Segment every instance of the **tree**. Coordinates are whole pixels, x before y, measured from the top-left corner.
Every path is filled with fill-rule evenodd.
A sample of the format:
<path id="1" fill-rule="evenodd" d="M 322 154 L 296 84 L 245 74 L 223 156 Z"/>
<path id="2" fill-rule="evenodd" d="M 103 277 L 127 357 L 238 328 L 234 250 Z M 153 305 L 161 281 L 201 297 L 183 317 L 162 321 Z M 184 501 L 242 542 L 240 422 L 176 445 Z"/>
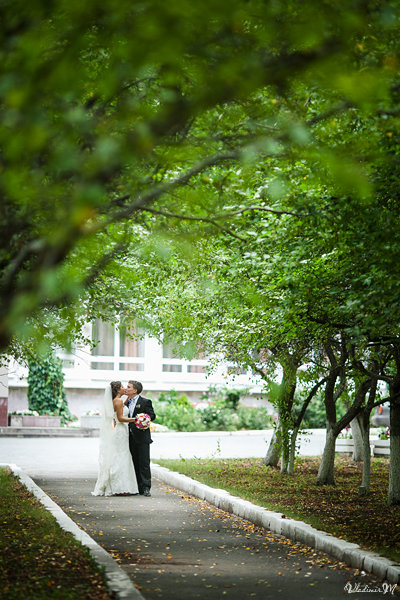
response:
<path id="1" fill-rule="evenodd" d="M 150 231 L 162 241 L 163 215 L 178 214 L 223 228 L 226 212 L 217 186 L 202 186 L 201 175 L 220 163 L 231 165 L 240 159 L 251 160 L 261 151 L 263 158 L 303 146 L 308 134 L 299 105 L 286 100 L 299 83 L 308 93 L 317 86 L 340 92 L 362 106 L 387 94 L 391 61 L 381 73 L 378 63 L 365 64 L 361 74 L 356 59 L 365 51 L 357 48 L 366 39 L 373 50 L 364 54 L 385 55 L 388 37 L 395 39 L 395 15 L 390 3 L 355 3 L 343 0 L 340 7 L 308 1 L 267 3 L 255 1 L 246 6 L 235 0 L 227 14 L 225 3 L 208 0 L 197 7 L 187 0 L 170 3 L 148 0 L 138 5 L 125 1 L 104 0 L 100 9 L 96 3 L 34 1 L 29 3 L 2 3 L 2 86 L 0 97 L 3 125 L 0 135 L 2 182 L 0 269 L 0 349 L 18 352 L 21 344 L 32 336 L 47 343 L 64 343 L 78 334 L 84 311 L 82 296 L 99 278 L 111 259 L 122 256 L 128 242 L 137 231 Z M 373 42 L 373 33 L 378 27 L 385 30 L 384 42 Z M 335 113 L 334 103 L 327 103 L 325 114 Z M 146 254 L 146 240 L 136 251 Z M 244 199 L 235 203 L 241 212 Z M 324 123 L 321 114 L 313 121 Z"/>
<path id="2" fill-rule="evenodd" d="M 149 0 L 139 5 L 108 0 L 100 8 L 93 3 L 35 2 L 3 5 L 3 86 L 0 92 L 3 128 L 0 133 L 2 168 L 2 245 L 0 249 L 0 349 L 17 350 L 32 336 L 54 344 L 76 336 L 84 316 L 144 318 L 159 335 L 167 334 L 186 343 L 186 352 L 194 351 L 196 342 L 222 350 L 243 365 L 252 362 L 251 353 L 293 344 L 315 348 L 343 332 L 351 342 L 398 340 L 399 311 L 397 285 L 400 267 L 393 259 L 400 249 L 398 189 L 399 177 L 397 128 L 399 85 L 397 69 L 400 36 L 397 4 L 388 1 L 320 3 L 311 2 L 232 2 L 228 15 L 224 3 L 208 0 L 198 7 L 184 0 L 169 5 Z M 400 448 L 400 432 L 394 427 L 392 452 Z M 400 406 L 393 400 L 393 420 L 397 422 Z M 140 285 L 142 295 L 132 300 L 132 289 Z M 391 500 L 400 501 L 397 490 Z"/>

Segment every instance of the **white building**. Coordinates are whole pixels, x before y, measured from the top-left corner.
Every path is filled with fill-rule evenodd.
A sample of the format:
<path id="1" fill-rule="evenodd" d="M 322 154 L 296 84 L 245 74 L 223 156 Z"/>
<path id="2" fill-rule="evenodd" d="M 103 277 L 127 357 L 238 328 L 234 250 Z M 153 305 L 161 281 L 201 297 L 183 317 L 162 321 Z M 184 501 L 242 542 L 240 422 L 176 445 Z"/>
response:
<path id="1" fill-rule="evenodd" d="M 86 412 L 100 408 L 105 386 L 111 381 L 119 380 L 126 384 L 130 380 L 140 381 L 143 385 L 143 394 L 157 397 L 159 393 L 171 390 L 187 394 L 192 402 L 199 401 L 202 394 L 212 386 L 247 389 L 248 393 L 244 399 L 246 403 L 254 405 L 265 405 L 262 395 L 262 382 L 250 373 L 231 368 L 226 364 L 220 364 L 216 370 L 209 374 L 208 369 L 209 361 L 200 357 L 189 361 L 176 358 L 169 345 L 161 345 L 157 340 L 136 330 L 139 339 L 132 339 L 124 329 L 98 320 L 87 326 L 86 336 L 99 343 L 92 349 L 89 347 L 77 349 L 72 354 L 60 353 L 63 364 L 65 379 L 64 385 L 71 413 L 79 417 Z M 9 397 L 8 408 L 9 412 L 28 408 L 27 395 L 27 368 L 15 363 L 9 369 Z"/>

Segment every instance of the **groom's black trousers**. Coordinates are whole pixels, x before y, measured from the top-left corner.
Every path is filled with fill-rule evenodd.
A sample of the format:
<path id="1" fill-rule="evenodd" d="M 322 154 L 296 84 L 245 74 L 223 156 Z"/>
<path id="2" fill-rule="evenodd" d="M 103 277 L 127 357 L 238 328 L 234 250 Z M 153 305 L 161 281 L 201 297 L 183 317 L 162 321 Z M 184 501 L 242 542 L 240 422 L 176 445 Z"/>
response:
<path id="1" fill-rule="evenodd" d="M 137 443 L 132 439 L 133 435 L 129 435 L 129 446 L 133 461 L 136 476 L 139 490 L 139 494 L 143 492 L 144 488 L 151 488 L 150 452 L 150 444 L 146 443 Z"/>

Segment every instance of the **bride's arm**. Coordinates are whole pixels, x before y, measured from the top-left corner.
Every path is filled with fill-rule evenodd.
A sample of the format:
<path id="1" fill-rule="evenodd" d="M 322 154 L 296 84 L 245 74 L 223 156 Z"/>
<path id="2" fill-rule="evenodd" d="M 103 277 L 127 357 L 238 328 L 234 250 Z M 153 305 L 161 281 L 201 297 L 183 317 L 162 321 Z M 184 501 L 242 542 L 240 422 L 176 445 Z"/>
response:
<path id="1" fill-rule="evenodd" d="M 133 422 L 136 420 L 133 418 L 124 417 L 123 414 L 123 407 L 124 405 L 121 399 L 117 396 L 113 401 L 114 407 L 117 417 L 118 421 L 126 423 Z"/>

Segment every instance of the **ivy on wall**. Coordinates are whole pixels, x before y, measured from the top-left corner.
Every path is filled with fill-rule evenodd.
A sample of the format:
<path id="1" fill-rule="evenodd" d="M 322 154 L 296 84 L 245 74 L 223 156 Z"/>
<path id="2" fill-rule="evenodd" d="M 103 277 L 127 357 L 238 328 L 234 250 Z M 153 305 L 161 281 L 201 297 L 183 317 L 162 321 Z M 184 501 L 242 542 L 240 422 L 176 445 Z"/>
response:
<path id="1" fill-rule="evenodd" d="M 71 420 L 71 415 L 69 411 L 63 384 L 64 384 L 64 375 L 61 360 L 52 353 L 43 358 L 34 357 L 29 359 L 28 364 L 29 368 L 28 381 L 28 398 L 29 408 L 36 411 L 41 415 L 53 415 L 60 416 L 63 424 Z"/>

